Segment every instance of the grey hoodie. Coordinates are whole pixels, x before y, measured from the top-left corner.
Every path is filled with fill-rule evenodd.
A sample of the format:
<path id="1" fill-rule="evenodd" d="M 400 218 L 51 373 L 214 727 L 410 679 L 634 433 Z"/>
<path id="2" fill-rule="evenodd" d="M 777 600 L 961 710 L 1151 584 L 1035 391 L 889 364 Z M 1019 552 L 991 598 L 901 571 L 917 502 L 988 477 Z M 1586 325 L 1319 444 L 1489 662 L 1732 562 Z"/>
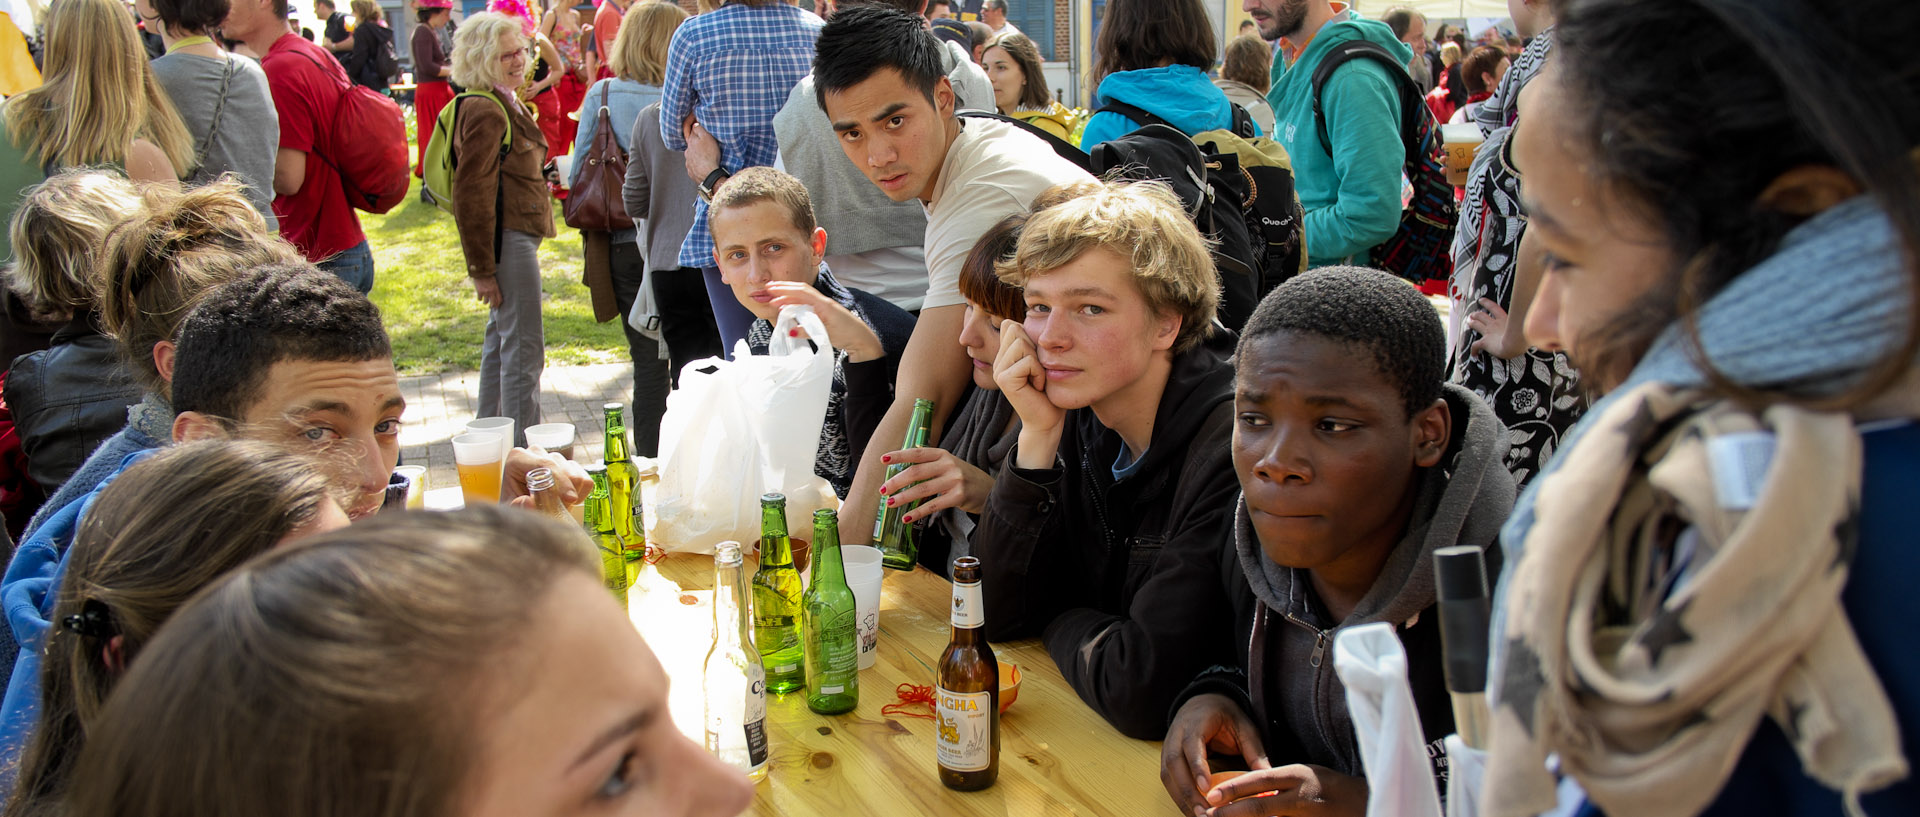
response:
<path id="1" fill-rule="evenodd" d="M 1437 775 L 1444 782 L 1445 760 L 1438 741 L 1454 729 L 1443 679 L 1432 565 L 1433 550 L 1456 544 L 1491 545 L 1514 504 L 1515 484 L 1502 463 L 1507 446 L 1505 429 L 1479 397 L 1449 383 L 1443 394 L 1455 419 L 1453 435 L 1441 465 L 1419 474 L 1412 520 L 1372 588 L 1344 621 L 1332 622 L 1312 590 L 1306 571 L 1278 566 L 1265 556 L 1250 525 L 1243 498 L 1235 515 L 1235 563 L 1227 567 L 1226 585 L 1239 622 L 1240 666 L 1209 669 L 1181 696 L 1180 703 L 1197 694 L 1218 693 L 1234 698 L 1261 728 L 1269 759 L 1274 765 L 1312 762 L 1354 776 L 1364 773 L 1342 685 L 1334 671 L 1331 644 L 1339 630 L 1376 621 L 1395 625 L 1409 656 L 1409 678 Z"/>

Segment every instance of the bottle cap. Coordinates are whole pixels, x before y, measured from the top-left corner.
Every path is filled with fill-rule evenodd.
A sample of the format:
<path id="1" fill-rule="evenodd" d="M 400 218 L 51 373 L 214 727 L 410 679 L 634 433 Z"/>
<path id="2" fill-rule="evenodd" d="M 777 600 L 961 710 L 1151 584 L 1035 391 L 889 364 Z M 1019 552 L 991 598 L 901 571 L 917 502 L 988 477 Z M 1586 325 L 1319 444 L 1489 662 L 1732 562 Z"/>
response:
<path id="1" fill-rule="evenodd" d="M 731 566 L 741 564 L 743 560 L 740 543 L 731 540 L 721 542 L 716 549 L 715 560 L 716 564 Z"/>

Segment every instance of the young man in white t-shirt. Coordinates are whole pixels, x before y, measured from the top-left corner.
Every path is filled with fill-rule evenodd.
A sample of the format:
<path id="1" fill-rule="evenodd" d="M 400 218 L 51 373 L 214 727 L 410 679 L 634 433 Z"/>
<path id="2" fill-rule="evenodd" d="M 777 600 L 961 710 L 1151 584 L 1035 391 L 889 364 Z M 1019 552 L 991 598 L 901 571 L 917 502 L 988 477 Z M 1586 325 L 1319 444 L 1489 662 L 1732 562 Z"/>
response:
<path id="1" fill-rule="evenodd" d="M 841 513 L 843 542 L 858 543 L 867 540 L 884 476 L 880 455 L 899 447 L 916 399 L 933 399 L 935 406 L 929 444 L 935 444 L 971 379 L 970 361 L 957 341 L 966 307 L 957 285 L 961 264 L 981 234 L 1009 214 L 1026 211 L 1041 192 L 1059 183 L 1092 179 L 1083 169 L 1059 157 L 1042 140 L 1001 121 L 956 118 L 954 92 L 941 64 L 941 44 L 926 28 L 922 17 L 883 7 L 855 7 L 837 13 L 819 35 L 813 77 L 821 105 L 848 158 L 893 201 L 921 200 L 928 213 L 924 252 L 930 282 L 914 332 L 900 364 L 894 401 L 866 446 Z"/>

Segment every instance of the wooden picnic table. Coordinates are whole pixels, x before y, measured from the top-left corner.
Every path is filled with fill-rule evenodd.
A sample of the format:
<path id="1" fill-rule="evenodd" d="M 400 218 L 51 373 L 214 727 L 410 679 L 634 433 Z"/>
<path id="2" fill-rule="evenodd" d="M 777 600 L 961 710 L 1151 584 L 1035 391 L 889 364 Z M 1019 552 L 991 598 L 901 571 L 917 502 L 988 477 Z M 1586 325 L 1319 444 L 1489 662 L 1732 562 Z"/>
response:
<path id="1" fill-rule="evenodd" d="M 985 791 L 965 793 L 948 790 L 937 779 L 933 721 L 881 713 L 882 707 L 895 702 L 899 684 L 933 685 L 937 662 L 949 639 L 950 583 L 923 567 L 909 573 L 887 571 L 881 602 L 880 632 L 876 664 L 860 673 L 860 701 L 853 713 L 819 716 L 806 709 L 803 692 L 768 698 L 769 761 L 767 778 L 758 784 L 752 814 L 791 817 L 860 817 L 864 815 L 1117 815 L 1172 814 L 1175 810 L 1158 779 L 1159 744 L 1122 736 L 1077 698 L 1037 639 L 992 645 L 999 661 L 1017 663 L 1023 676 L 1015 704 L 1002 716 L 998 781 Z M 712 557 L 675 553 L 642 570 L 630 594 L 631 618 L 663 663 L 671 681 L 670 704 L 676 723 L 695 742 L 703 740 L 702 666 L 712 639 Z M 749 553 L 745 566 L 750 576 L 756 562 Z"/>

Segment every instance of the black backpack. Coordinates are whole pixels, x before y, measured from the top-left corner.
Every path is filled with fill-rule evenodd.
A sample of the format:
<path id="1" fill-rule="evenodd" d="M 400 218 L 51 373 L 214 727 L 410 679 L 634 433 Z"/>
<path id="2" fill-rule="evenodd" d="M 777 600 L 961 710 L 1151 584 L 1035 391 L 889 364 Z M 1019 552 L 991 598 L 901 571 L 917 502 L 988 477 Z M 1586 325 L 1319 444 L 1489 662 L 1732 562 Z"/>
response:
<path id="1" fill-rule="evenodd" d="M 1208 152 L 1178 129 L 1147 112 L 1125 106 L 1150 122 L 1121 137 L 1095 146 L 1091 153 L 1024 121 L 991 113 L 964 110 L 960 117 L 1004 121 L 1043 140 L 1059 155 L 1099 178 L 1161 181 L 1168 184 L 1186 207 L 1187 214 L 1199 230 L 1213 242 L 1211 249 L 1223 292 L 1217 319 L 1237 333 L 1264 293 L 1298 270 L 1304 258 L 1299 239 L 1299 206 L 1289 168 L 1283 178 L 1258 183 L 1259 195 L 1255 195 L 1255 176 L 1243 170 L 1239 155 L 1233 151 Z M 1281 211 L 1293 214 L 1274 218 L 1275 232 L 1289 232 L 1293 240 L 1280 239 L 1280 255 L 1291 259 L 1275 266 L 1267 263 L 1266 229 L 1260 227 L 1263 211 L 1254 205 L 1268 201 L 1275 202 Z M 1251 118 L 1236 104 L 1235 131 L 1253 132 Z M 1108 106 L 1118 113 L 1136 118 L 1120 107 Z M 1253 236 L 1262 237 L 1258 252 Z M 1281 267 L 1270 274 L 1269 266 Z"/>
<path id="2" fill-rule="evenodd" d="M 371 23 L 367 23 L 373 26 L 373 34 L 376 41 L 372 50 L 372 55 L 362 69 L 369 81 L 376 77 L 383 81 L 361 83 L 374 87 L 392 84 L 400 79 L 401 67 L 395 46 L 396 34 L 389 28 Z"/>
<path id="3" fill-rule="evenodd" d="M 1232 128 L 1202 132 L 1191 136 L 1204 158 L 1210 183 L 1220 192 L 1233 191 L 1249 242 L 1249 265 L 1257 271 L 1251 303 L 1232 306 L 1242 322 L 1264 294 L 1306 268 L 1303 209 L 1298 197 L 1290 159 L 1284 147 L 1270 136 L 1260 137 L 1247 109 L 1232 102 Z M 1100 110 L 1122 114 L 1140 125 L 1155 124 L 1172 128 L 1171 123 L 1143 109 L 1120 102 L 1108 102 Z"/>
<path id="4" fill-rule="evenodd" d="M 1312 76 L 1312 102 L 1320 139 L 1331 154 L 1332 145 L 1325 123 L 1321 102 L 1323 88 L 1336 69 L 1355 58 L 1372 59 L 1392 68 L 1387 73 L 1393 77 L 1401 98 L 1402 141 L 1406 151 L 1403 171 L 1413 187 L 1413 199 L 1402 212 L 1400 226 L 1391 238 L 1372 249 L 1370 261 L 1373 267 L 1392 272 L 1416 284 L 1452 277 L 1451 245 L 1458 216 L 1453 187 L 1446 181 L 1444 149 L 1437 124 L 1404 64 L 1385 47 L 1368 41 L 1356 40 L 1340 44 L 1317 65 Z"/>

